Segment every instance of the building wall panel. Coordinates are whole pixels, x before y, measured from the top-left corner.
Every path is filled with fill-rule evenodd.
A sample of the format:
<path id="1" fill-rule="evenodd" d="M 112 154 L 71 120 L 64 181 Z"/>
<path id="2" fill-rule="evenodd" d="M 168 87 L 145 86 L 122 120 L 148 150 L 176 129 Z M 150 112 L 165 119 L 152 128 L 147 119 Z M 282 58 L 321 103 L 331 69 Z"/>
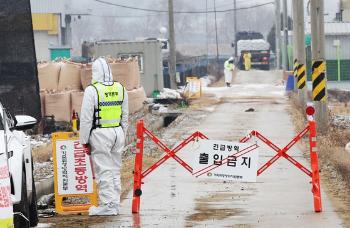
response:
<path id="1" fill-rule="evenodd" d="M 31 9 L 32 13 L 60 13 L 64 12 L 64 10 L 65 0 L 32 0 L 30 1 L 31 5 Z"/>

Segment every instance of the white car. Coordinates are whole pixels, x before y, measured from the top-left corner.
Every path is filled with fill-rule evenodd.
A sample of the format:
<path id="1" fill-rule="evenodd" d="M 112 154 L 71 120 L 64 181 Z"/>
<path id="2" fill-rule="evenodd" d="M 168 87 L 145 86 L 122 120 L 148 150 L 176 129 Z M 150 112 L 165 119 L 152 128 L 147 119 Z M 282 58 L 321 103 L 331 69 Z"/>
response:
<path id="1" fill-rule="evenodd" d="M 35 188 L 35 184 L 33 176 L 33 164 L 31 150 L 30 137 L 26 135 L 23 131 L 34 127 L 37 121 L 33 117 L 22 115 L 17 116 L 13 119 L 9 113 L 4 111 L 2 105 L 0 104 L 1 121 L 0 126 L 0 148 L 5 148 L 5 152 L 7 149 L 11 186 L 11 198 L 13 203 L 14 213 L 14 223 L 15 227 L 24 227 L 36 226 L 38 223 L 37 202 Z M 7 138 L 7 145 L 4 143 Z"/>

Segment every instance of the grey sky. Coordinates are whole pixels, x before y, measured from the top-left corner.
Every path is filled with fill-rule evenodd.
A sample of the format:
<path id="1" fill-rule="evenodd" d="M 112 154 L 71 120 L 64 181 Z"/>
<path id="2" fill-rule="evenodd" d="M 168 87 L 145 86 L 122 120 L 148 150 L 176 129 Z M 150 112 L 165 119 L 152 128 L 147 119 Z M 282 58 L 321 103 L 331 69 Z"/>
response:
<path id="1" fill-rule="evenodd" d="M 91 14 L 95 16 L 82 16 L 79 20 L 77 16 L 73 18 L 73 31 L 76 35 L 73 39 L 73 47 L 79 48 L 81 42 L 85 40 L 114 39 L 122 39 L 133 40 L 139 37 L 160 37 L 159 28 L 163 26 L 168 28 L 167 14 L 163 14 L 133 10 L 101 4 L 93 0 L 71 0 L 72 4 L 72 8 L 79 12 Z M 192 43 L 206 45 L 206 40 L 208 36 L 209 43 L 215 42 L 214 23 L 214 14 L 210 13 L 206 18 L 206 14 L 179 14 L 175 16 L 175 25 L 177 43 L 191 44 Z M 274 22 L 274 5 L 270 4 L 262 7 L 251 9 L 238 11 L 238 30 L 252 30 L 260 32 L 266 36 Z M 219 42 L 223 44 L 229 44 L 233 39 L 233 15 L 231 11 L 228 13 L 217 13 L 219 37 Z M 161 10 L 167 10 L 167 0 L 103 0 L 110 2 L 129 6 Z M 190 10 L 197 11 L 201 11 L 206 9 L 206 2 L 208 2 L 208 9 L 213 11 L 213 0 L 174 0 L 174 4 L 175 10 L 182 11 Z M 327 13 L 326 20 L 333 20 L 338 9 L 338 0 L 325 0 L 325 13 Z M 237 0 L 237 7 L 240 8 L 268 2 L 272 2 L 275 0 Z M 217 10 L 233 9 L 233 0 L 216 0 Z M 289 14 L 291 11 L 291 0 L 289 0 Z M 305 11 L 306 19 L 308 14 Z M 206 19 L 208 22 L 206 28 Z M 206 29 L 208 30 L 208 35 L 206 33 Z"/>

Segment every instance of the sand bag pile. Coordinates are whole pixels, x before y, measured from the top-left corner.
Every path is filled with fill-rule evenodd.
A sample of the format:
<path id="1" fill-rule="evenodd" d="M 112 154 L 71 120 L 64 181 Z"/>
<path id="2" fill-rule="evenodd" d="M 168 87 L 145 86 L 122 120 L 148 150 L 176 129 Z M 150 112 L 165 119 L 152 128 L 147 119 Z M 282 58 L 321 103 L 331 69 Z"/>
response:
<path id="1" fill-rule="evenodd" d="M 69 122 L 71 118 L 73 110 L 80 115 L 82 102 L 84 94 L 84 89 L 91 84 L 92 76 L 92 64 L 81 64 L 65 61 L 61 62 L 56 62 L 40 64 L 38 66 L 38 73 L 42 111 L 41 111 L 43 116 L 55 116 L 55 120 Z M 138 61 L 139 60 L 131 58 L 126 60 L 109 59 L 110 65 L 114 80 L 119 82 L 127 89 L 129 100 L 129 113 L 134 113 L 142 109 L 146 96 L 145 91 L 140 84 L 140 75 Z"/>

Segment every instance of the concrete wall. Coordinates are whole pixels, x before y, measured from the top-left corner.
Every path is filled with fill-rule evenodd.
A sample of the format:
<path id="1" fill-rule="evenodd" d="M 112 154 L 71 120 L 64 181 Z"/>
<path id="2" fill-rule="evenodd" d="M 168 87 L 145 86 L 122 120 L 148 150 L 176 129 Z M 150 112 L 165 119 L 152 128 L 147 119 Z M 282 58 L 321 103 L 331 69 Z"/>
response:
<path id="1" fill-rule="evenodd" d="M 36 52 L 37 61 L 49 61 L 50 59 L 50 52 L 49 47 L 52 46 L 58 46 L 59 43 L 59 39 L 58 35 L 49 35 L 47 31 L 34 31 L 35 50 Z"/>
<path id="2" fill-rule="evenodd" d="M 123 55 L 128 54 L 132 54 L 139 55 L 143 58 L 140 60 L 143 67 L 142 71 L 140 71 L 141 83 L 144 88 L 146 92 L 147 96 L 150 96 L 154 90 L 161 90 L 164 88 L 161 51 L 160 41 L 151 41 L 119 42 L 113 41 L 103 42 L 99 42 L 95 43 L 94 50 L 94 54 L 96 57 L 101 56 L 111 56 L 117 58 Z"/>

